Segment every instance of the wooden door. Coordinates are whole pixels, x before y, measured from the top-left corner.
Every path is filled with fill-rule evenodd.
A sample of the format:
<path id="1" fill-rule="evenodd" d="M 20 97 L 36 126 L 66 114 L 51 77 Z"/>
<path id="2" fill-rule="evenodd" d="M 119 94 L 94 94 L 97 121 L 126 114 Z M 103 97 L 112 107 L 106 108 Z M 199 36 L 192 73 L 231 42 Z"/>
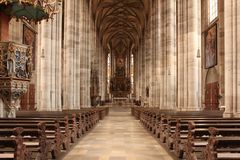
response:
<path id="1" fill-rule="evenodd" d="M 209 83 L 205 85 L 205 109 L 210 110 L 218 110 L 219 108 L 219 83 L 217 82 L 212 82 L 214 83 Z"/>
<path id="2" fill-rule="evenodd" d="M 20 110 L 35 110 L 35 86 L 34 84 L 30 84 L 27 93 L 26 93 L 22 96 L 20 106 Z"/>

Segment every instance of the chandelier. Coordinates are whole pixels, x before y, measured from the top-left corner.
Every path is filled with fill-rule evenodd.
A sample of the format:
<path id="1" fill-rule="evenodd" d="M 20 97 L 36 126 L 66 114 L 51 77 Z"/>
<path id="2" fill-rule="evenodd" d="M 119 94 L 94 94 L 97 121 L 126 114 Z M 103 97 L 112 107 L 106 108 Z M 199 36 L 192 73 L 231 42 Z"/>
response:
<path id="1" fill-rule="evenodd" d="M 0 10 L 2 10 L 6 13 L 5 14 L 11 16 L 9 17 L 14 17 L 17 19 L 25 19 L 25 20 L 38 22 L 44 19 L 54 18 L 52 16 L 60 11 L 61 0 L 0 0 Z"/>

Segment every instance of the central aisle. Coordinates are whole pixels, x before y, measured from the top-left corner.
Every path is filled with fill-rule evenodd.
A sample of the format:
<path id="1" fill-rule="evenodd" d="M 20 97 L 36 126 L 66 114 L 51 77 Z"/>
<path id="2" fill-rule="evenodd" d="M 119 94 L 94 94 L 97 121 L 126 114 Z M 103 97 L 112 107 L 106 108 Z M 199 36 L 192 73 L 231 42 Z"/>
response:
<path id="1" fill-rule="evenodd" d="M 77 145 L 65 156 L 64 160 L 173 160 L 164 149 L 158 143 L 142 126 L 135 118 L 130 115 L 130 110 L 122 108 L 114 108 L 116 107 L 110 109 L 110 114 L 94 128 L 91 132 L 81 139 Z"/>

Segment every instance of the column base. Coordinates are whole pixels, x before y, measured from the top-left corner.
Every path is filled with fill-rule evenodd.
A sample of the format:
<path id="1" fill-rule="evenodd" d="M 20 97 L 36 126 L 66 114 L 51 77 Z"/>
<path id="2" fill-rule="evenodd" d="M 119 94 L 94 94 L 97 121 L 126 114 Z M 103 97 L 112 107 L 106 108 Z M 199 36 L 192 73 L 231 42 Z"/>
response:
<path id="1" fill-rule="evenodd" d="M 233 113 L 228 112 L 224 112 L 223 117 L 226 118 L 230 118 L 235 117 Z M 239 114 L 239 116 L 240 116 L 240 115 Z"/>

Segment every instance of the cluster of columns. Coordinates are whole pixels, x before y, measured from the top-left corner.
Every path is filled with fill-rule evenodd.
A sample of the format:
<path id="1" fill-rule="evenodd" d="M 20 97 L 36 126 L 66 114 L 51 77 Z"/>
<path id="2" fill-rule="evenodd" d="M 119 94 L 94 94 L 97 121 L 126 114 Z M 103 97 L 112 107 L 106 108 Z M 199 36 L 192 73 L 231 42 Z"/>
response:
<path id="1" fill-rule="evenodd" d="M 100 41 L 96 34 L 96 53 L 94 57 L 95 60 L 92 62 L 94 62 L 93 69 L 96 70 L 97 75 L 98 73 L 99 83 L 99 95 L 101 99 L 101 101 L 105 101 L 107 98 L 107 70 L 108 72 L 107 65 L 107 55 L 108 51 L 104 50 Z"/>
<path id="2" fill-rule="evenodd" d="M 200 26 L 201 18 L 201 0 L 193 1 L 189 1 L 185 0 L 183 1 L 179 0 L 177 3 L 178 10 L 177 13 L 178 22 L 177 23 L 177 60 L 178 64 L 177 65 L 177 91 L 178 95 L 177 104 L 179 109 L 194 110 L 199 110 L 201 106 L 201 88 L 198 86 L 201 86 L 201 74 L 199 70 L 201 69 L 200 48 L 201 50 L 201 30 Z"/>
<path id="3" fill-rule="evenodd" d="M 64 38 L 63 46 L 64 50 L 63 51 L 63 79 L 62 87 L 63 97 L 63 109 L 78 109 L 82 107 L 90 107 L 90 87 L 91 65 L 92 57 L 94 56 L 95 52 L 93 44 L 94 44 L 96 38 L 93 33 L 95 33 L 94 28 L 94 22 L 92 21 L 90 3 L 89 1 L 82 1 L 75 0 L 71 1 L 65 1 L 64 8 L 64 33 L 63 40 Z"/>
<path id="4" fill-rule="evenodd" d="M 97 47 L 97 41 L 95 27 L 92 17 L 90 2 L 85 0 L 84 1 L 75 0 L 71 1 L 66 1 L 62 2 L 61 11 L 55 15 L 53 19 L 48 21 L 43 21 L 38 25 L 37 30 L 36 59 L 36 70 L 34 71 L 33 82 L 36 86 L 36 106 L 37 110 L 47 110 L 52 111 L 66 109 L 78 109 L 82 107 L 91 107 L 90 92 L 90 84 L 91 82 L 90 77 L 92 68 L 96 68 L 100 70 L 99 73 L 104 71 L 104 67 L 99 67 L 102 63 L 103 52 L 96 52 L 102 47 Z M 11 22 L 9 31 L 10 35 L 10 40 L 14 40 L 16 42 L 22 42 L 22 22 L 17 22 L 14 20 Z M 101 74 L 103 78 L 103 73 Z"/>
<path id="5" fill-rule="evenodd" d="M 150 16 L 148 20 L 144 35 L 141 41 L 141 45 L 138 51 L 135 55 L 135 71 L 136 99 L 148 104 L 153 107 L 159 107 L 163 109 L 194 110 L 199 109 L 200 91 L 199 85 L 201 77 L 199 75 L 200 63 L 196 53 L 200 50 L 200 43 L 195 43 L 201 40 L 201 29 L 199 25 L 200 15 L 200 1 L 174 0 L 169 1 L 161 0 L 153 0 L 151 4 Z M 148 86 L 150 93 L 148 98 L 146 92 Z"/>
<path id="6" fill-rule="evenodd" d="M 37 45 L 36 62 L 36 69 L 34 78 L 36 83 L 36 108 L 39 110 L 47 110 L 52 111 L 57 110 L 61 110 L 61 95 L 62 73 L 62 46 L 61 48 L 62 42 L 62 30 L 61 26 L 62 22 L 62 11 L 60 13 L 54 16 L 54 20 L 48 21 L 43 21 L 38 27 Z"/>
<path id="7" fill-rule="evenodd" d="M 36 106 L 37 110 L 47 110 L 52 111 L 66 109 L 78 109 L 82 107 L 91 107 L 90 90 L 91 80 L 90 78 L 92 69 L 96 71 L 98 79 L 99 94 L 102 101 L 105 101 L 107 90 L 107 56 L 100 43 L 97 37 L 96 27 L 92 17 L 91 2 L 86 0 L 81 1 L 77 0 L 62 2 L 59 13 L 55 15 L 53 19 L 48 21 L 42 21 L 41 24 L 38 24 L 36 29 L 37 33 L 36 54 L 36 67 L 32 81 L 36 86 Z M 9 39 L 16 42 L 22 43 L 23 31 L 23 23 L 14 19 L 10 22 L 9 33 Z M 0 99 L 0 105 L 1 113 L 4 114 L 4 105 Z"/>
<path id="8" fill-rule="evenodd" d="M 240 79 L 240 66 L 239 62 L 240 56 L 239 52 L 240 50 L 240 37 L 239 39 L 240 31 L 240 13 L 238 9 L 240 8 L 240 1 L 236 0 L 233 0 L 229 1 L 224 1 L 224 35 L 225 39 L 224 48 L 225 56 L 224 61 L 225 67 L 224 65 L 225 73 L 225 102 L 226 110 L 225 112 L 227 116 L 240 116 L 240 101 L 237 99 L 240 95 L 240 85 L 239 87 Z"/>

